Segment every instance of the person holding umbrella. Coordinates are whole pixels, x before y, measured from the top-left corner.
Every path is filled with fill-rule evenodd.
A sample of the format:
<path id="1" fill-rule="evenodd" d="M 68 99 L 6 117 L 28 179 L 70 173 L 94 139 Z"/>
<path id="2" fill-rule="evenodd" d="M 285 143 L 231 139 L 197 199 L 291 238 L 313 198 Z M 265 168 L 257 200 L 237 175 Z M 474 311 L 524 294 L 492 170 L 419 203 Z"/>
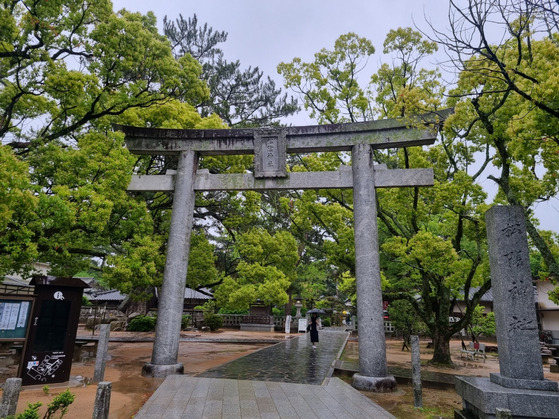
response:
<path id="1" fill-rule="evenodd" d="M 310 336 L 311 341 L 313 349 L 316 349 L 316 345 L 317 345 L 319 341 L 318 328 L 319 327 L 318 320 L 318 314 L 323 313 L 324 313 L 324 311 L 319 309 L 313 309 L 308 311 L 311 315 L 311 322 L 309 326 Z"/>

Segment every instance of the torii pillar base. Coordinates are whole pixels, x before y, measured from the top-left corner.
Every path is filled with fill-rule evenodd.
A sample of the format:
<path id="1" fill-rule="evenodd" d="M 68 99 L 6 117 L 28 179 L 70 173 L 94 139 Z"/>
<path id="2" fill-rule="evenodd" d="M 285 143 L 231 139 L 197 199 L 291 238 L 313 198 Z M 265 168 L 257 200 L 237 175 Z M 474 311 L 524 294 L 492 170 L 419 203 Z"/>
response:
<path id="1" fill-rule="evenodd" d="M 381 393 L 388 392 L 392 392 L 396 390 L 397 386 L 396 380 L 394 376 L 376 377 L 371 377 L 362 375 L 357 373 L 353 375 L 352 386 L 357 389 L 364 391 L 369 391 Z"/>
<path id="2" fill-rule="evenodd" d="M 179 363 L 167 365 L 159 365 L 151 363 L 147 363 L 143 366 L 141 375 L 145 377 L 156 378 L 164 378 L 170 375 L 182 375 L 184 372 L 184 367 L 182 363 Z"/>

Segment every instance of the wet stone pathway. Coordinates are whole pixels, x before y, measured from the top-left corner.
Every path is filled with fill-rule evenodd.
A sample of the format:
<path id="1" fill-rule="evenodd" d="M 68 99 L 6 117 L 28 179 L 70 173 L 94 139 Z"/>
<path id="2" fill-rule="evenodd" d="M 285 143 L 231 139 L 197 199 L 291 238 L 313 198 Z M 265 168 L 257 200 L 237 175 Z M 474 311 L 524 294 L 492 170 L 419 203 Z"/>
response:
<path id="1" fill-rule="evenodd" d="M 308 334 L 291 338 L 195 376 L 169 375 L 137 414 L 134 419 L 151 419 L 156 418 L 175 419 L 192 418 L 215 419 L 280 419 L 284 418 L 307 419 L 395 419 L 390 414 L 348 384 L 335 377 L 331 377 L 335 360 L 339 357 L 349 334 L 334 328 L 320 331 L 320 344 L 313 350 Z"/>
<path id="2" fill-rule="evenodd" d="M 316 349 L 313 349 L 308 334 L 293 338 L 258 351 L 223 365 L 198 374 L 199 377 L 236 379 L 241 380 L 276 381 L 290 383 L 315 384 L 319 385 L 332 374 L 332 365 L 343 348 L 348 337 L 348 333 L 334 330 L 321 330 L 319 336 L 320 341 Z"/>

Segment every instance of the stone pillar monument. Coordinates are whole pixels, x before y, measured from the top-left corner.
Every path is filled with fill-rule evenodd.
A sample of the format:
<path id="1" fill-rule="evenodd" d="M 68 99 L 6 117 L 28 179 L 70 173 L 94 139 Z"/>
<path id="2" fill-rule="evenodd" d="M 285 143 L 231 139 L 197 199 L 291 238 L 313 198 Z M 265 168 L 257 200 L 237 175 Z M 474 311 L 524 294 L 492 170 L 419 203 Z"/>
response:
<path id="1" fill-rule="evenodd" d="M 380 267 L 378 244 L 376 196 L 374 179 L 375 175 L 373 164 L 371 146 L 367 144 L 360 144 L 353 147 L 352 152 L 354 215 L 354 228 L 356 277 L 358 315 L 359 357 L 359 373 L 353 376 L 353 386 L 359 389 L 381 392 L 393 390 L 396 386 L 395 378 L 387 373 L 382 297 Z"/>
<path id="2" fill-rule="evenodd" d="M 182 151 L 179 155 L 178 167 L 175 179 L 175 190 L 168 242 L 166 263 L 161 293 L 159 298 L 158 315 L 155 332 L 158 337 L 154 343 L 151 362 L 144 365 L 142 371 L 142 376 L 155 377 L 164 377 L 171 374 L 182 374 L 184 370 L 183 364 L 177 362 L 178 354 L 182 313 L 189 255 L 191 234 L 195 201 L 194 182 L 197 166 L 198 158 L 196 153 L 192 151 Z"/>
<path id="3" fill-rule="evenodd" d="M 463 412 L 456 412 L 464 417 L 495 418 L 498 409 L 507 409 L 511 411 L 514 418 L 556 418 L 559 413 L 559 383 L 544 379 L 537 324 L 534 293 L 530 269 L 528 246 L 523 208 L 519 206 L 496 206 L 487 211 L 486 218 L 492 288 L 493 290 L 500 374 L 490 374 L 490 378 L 470 377 L 457 377 L 456 386 L 457 393 L 463 398 Z"/>

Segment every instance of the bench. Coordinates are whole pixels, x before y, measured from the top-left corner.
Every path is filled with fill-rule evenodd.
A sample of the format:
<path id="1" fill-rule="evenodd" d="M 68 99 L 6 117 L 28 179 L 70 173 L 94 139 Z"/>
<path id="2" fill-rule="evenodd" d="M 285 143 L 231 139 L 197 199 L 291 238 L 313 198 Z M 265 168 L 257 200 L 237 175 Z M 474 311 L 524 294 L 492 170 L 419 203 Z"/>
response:
<path id="1" fill-rule="evenodd" d="M 467 349 L 461 349 L 461 353 L 460 357 L 466 357 L 466 359 L 470 359 L 475 360 L 477 356 L 483 357 L 484 363 L 486 359 L 486 345 L 482 343 L 473 342 L 469 342 Z"/>

